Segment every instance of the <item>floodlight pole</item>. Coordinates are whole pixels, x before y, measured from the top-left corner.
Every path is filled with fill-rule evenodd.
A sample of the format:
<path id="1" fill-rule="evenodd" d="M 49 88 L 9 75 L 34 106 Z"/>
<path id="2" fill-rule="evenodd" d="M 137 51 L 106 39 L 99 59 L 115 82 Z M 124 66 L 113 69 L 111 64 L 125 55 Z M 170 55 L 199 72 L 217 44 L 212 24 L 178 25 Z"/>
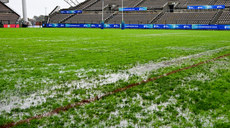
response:
<path id="1" fill-rule="evenodd" d="M 26 0 L 22 0 L 22 4 L 23 14 L 23 21 L 27 23 L 28 21 L 27 15 L 27 11 Z"/>
<path id="2" fill-rule="evenodd" d="M 47 16 L 47 7 L 45 7 L 45 16 Z"/>

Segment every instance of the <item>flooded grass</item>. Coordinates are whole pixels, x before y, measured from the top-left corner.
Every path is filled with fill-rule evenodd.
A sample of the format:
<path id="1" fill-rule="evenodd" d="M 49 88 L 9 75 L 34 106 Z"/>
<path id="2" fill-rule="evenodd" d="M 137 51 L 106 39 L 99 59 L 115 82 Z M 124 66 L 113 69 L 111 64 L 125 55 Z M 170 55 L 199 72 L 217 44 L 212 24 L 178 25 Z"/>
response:
<path id="1" fill-rule="evenodd" d="M 229 36 L 229 32 L 221 31 L 203 31 L 133 30 L 127 30 L 123 31 L 117 30 L 77 29 L 2 29 L 0 37 L 0 125 L 6 124 L 7 122 L 18 121 L 51 111 L 56 108 L 72 103 L 102 95 L 119 88 L 187 66 L 225 54 L 230 53 Z M 18 127 L 51 127 L 55 126 L 68 127 L 175 127 L 181 126 L 186 127 L 216 127 L 229 126 L 229 90 L 230 57 L 225 58 L 193 69 L 157 80 L 108 97 L 100 101 L 76 108 L 60 114 L 33 121 L 29 124 L 23 124 Z"/>

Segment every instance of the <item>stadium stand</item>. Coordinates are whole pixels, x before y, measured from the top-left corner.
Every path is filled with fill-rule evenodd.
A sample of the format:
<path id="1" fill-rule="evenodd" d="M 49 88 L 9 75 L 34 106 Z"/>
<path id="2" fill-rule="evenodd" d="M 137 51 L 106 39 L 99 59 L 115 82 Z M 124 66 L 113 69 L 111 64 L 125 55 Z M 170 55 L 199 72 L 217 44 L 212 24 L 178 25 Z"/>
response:
<path id="1" fill-rule="evenodd" d="M 159 13 L 153 13 L 155 12 L 149 13 L 139 13 L 135 12 L 137 13 L 127 13 L 124 15 L 124 19 L 125 23 L 130 24 L 147 24 Z M 121 23 L 122 15 L 121 13 L 120 13 L 116 15 L 108 21 L 108 23 L 113 24 L 117 24 Z"/>
<path id="2" fill-rule="evenodd" d="M 93 12 L 92 13 L 88 13 L 80 14 L 75 15 L 64 22 L 65 23 L 96 23 L 94 24 L 98 23 L 97 24 L 101 22 L 102 16 L 101 12 L 97 13 Z M 104 16 L 107 17 L 112 14 L 110 13 L 105 13 Z"/>
<path id="3" fill-rule="evenodd" d="M 177 2 L 181 3 L 177 6 L 181 7 L 185 7 L 186 9 L 187 6 L 202 5 L 210 5 L 213 0 L 180 0 Z"/>
<path id="4" fill-rule="evenodd" d="M 124 0 L 124 7 L 147 7 L 148 11 L 142 11 L 124 12 L 124 19 L 125 23 L 130 24 L 147 24 L 151 23 L 158 24 L 230 24 L 230 2 L 227 0 Z M 53 14 L 49 16 L 49 23 L 100 23 L 101 21 L 102 4 L 102 0 L 87 0 L 74 7 L 67 8 L 61 10 L 83 10 L 83 14 L 62 14 L 59 12 Z M 104 5 L 104 19 L 105 23 L 116 24 L 121 23 L 122 16 L 120 11 L 119 13 L 119 8 L 121 8 L 121 0 L 104 0 L 105 4 Z M 221 10 L 219 9 L 191 10 L 187 9 L 188 6 L 198 6 L 201 5 L 225 5 L 226 8 Z"/>
<path id="5" fill-rule="evenodd" d="M 222 14 L 217 21 L 217 24 L 230 24 L 230 12 L 226 12 L 228 11 L 222 13 Z"/>
<path id="6" fill-rule="evenodd" d="M 88 7 L 94 4 L 100 0 L 87 0 L 81 3 L 75 7 L 71 7 L 70 10 L 83 10 Z"/>
<path id="7" fill-rule="evenodd" d="M 160 8 L 164 8 L 162 7 L 169 1 L 167 0 L 146 0 L 140 5 L 139 6 L 145 7 L 149 7 L 147 8 L 151 10 L 152 9 Z"/>
<path id="8" fill-rule="evenodd" d="M 51 23 L 58 23 L 62 20 L 63 20 L 67 17 L 71 15 L 72 14 L 63 14 L 55 13 L 50 20 Z"/>
<path id="9" fill-rule="evenodd" d="M 215 11 L 213 12 L 173 12 L 175 13 L 166 12 L 157 22 L 157 24 L 210 24 L 212 20 L 212 19 L 215 15 L 217 12 Z"/>
<path id="10" fill-rule="evenodd" d="M 215 4 L 216 5 L 225 5 L 229 7 L 230 5 L 230 1 L 228 0 L 217 0 Z"/>
<path id="11" fill-rule="evenodd" d="M 16 24 L 20 16 L 10 8 L 0 1 L 0 23 L 3 24 Z"/>
<path id="12" fill-rule="evenodd" d="M 121 6 L 121 0 L 105 0 L 104 2 L 105 8 L 108 7 L 109 7 L 113 10 L 117 10 L 119 6 L 120 8 Z M 94 4 L 87 8 L 86 10 L 95 10 L 99 11 L 102 10 L 102 4 L 101 0 L 98 1 Z M 133 7 L 141 0 L 124 0 L 124 7 Z"/>

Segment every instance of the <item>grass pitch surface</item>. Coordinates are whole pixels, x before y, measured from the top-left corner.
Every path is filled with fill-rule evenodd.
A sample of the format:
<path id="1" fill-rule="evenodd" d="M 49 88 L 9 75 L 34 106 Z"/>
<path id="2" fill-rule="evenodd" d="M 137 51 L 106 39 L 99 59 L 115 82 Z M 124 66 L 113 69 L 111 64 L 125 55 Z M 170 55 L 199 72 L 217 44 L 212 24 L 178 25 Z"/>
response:
<path id="1" fill-rule="evenodd" d="M 104 30 L 94 29 L 0 29 L 0 125 L 18 121 L 51 111 L 61 106 L 102 95 L 106 93 L 125 86 L 184 67 L 206 60 L 230 53 L 230 40 L 228 31 L 193 31 L 171 30 L 126 30 L 108 29 Z M 110 96 L 98 101 L 76 108 L 71 109 L 65 112 L 38 120 L 34 120 L 30 123 L 17 126 L 18 127 L 175 127 L 230 127 L 230 56 L 219 60 L 156 80 L 156 81 L 141 85 L 120 93 Z"/>

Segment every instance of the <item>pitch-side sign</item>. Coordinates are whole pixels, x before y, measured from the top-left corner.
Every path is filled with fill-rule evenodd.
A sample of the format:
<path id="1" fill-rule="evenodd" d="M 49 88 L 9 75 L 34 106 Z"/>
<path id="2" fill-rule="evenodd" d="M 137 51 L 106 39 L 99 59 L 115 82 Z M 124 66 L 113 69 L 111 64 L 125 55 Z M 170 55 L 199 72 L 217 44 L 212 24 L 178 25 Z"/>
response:
<path id="1" fill-rule="evenodd" d="M 147 9 L 147 7 L 137 7 L 133 8 L 119 8 L 119 11 L 146 11 Z"/>
<path id="2" fill-rule="evenodd" d="M 82 13 L 82 10 L 64 10 L 59 12 L 62 14 L 77 14 Z"/>
<path id="3" fill-rule="evenodd" d="M 125 24 L 125 28 L 132 29 L 191 29 L 208 30 L 230 30 L 230 25 L 212 25 L 194 24 Z M 101 24 L 43 24 L 43 27 L 54 28 L 101 28 Z M 121 24 L 105 24 L 105 28 L 121 28 Z"/>
<path id="4" fill-rule="evenodd" d="M 188 9 L 192 10 L 196 10 L 207 9 L 224 9 L 225 7 L 225 5 L 201 5 L 199 6 L 188 6 Z"/>

